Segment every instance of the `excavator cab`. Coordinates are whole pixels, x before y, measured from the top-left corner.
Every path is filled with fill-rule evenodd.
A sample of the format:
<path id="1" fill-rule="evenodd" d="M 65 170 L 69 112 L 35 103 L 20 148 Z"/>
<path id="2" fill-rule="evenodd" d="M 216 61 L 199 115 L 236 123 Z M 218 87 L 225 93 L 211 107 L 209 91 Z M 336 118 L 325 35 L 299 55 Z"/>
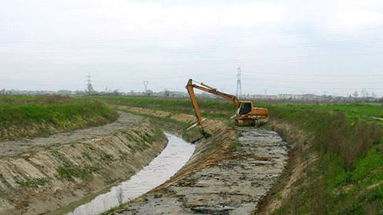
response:
<path id="1" fill-rule="evenodd" d="M 252 102 L 247 101 L 243 101 L 240 103 L 240 107 L 238 109 L 237 114 L 242 115 L 247 114 L 251 112 L 253 108 Z"/>
<path id="2" fill-rule="evenodd" d="M 235 119 L 236 125 L 241 126 L 259 126 L 266 123 L 268 120 L 268 111 L 266 108 L 254 107 L 253 108 L 253 103 L 250 101 L 240 101 L 240 104 L 236 114 Z"/>

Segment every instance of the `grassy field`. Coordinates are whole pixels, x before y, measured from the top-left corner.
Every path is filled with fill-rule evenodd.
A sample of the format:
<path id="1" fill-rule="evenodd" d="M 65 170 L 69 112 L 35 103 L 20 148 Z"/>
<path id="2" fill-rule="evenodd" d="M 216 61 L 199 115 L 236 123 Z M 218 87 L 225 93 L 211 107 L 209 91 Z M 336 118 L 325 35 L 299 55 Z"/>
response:
<path id="1" fill-rule="evenodd" d="M 381 214 L 383 209 L 383 165 L 383 148 L 382 137 L 383 129 L 381 121 L 370 118 L 382 113 L 377 110 L 383 106 L 350 104 L 340 105 L 306 105 L 302 104 L 288 105 L 279 104 L 270 106 L 272 117 L 280 122 L 287 122 L 306 132 L 312 137 L 309 153 L 314 153 L 318 155 L 319 159 L 311 164 L 305 172 L 304 180 L 297 183 L 298 188 L 290 197 L 284 201 L 283 207 L 278 210 L 276 214 L 305 214 L 309 213 L 320 214 Z"/>
<path id="2" fill-rule="evenodd" d="M 16 139 L 22 137 L 40 136 L 49 134 L 54 131 L 65 131 L 92 126 L 100 125 L 115 120 L 117 116 L 116 112 L 103 103 L 86 98 L 76 98 L 60 96 L 0 96 L 0 130 L 1 134 L 0 139 Z"/>
<path id="3" fill-rule="evenodd" d="M 312 104 L 290 103 L 268 102 L 260 101 L 262 102 L 255 102 L 255 105 L 269 108 L 271 112 L 281 110 L 308 111 L 312 110 L 316 111 L 331 112 L 341 112 L 345 114 L 348 119 L 355 121 L 360 119 L 372 121 L 383 124 L 383 120 L 374 119 L 373 117 L 383 118 L 383 106 L 378 104 Z M 110 96 L 103 97 L 94 97 L 108 103 L 147 108 L 157 110 L 163 110 L 176 113 L 185 113 L 192 114 L 194 113 L 189 99 L 187 98 L 178 99 L 170 98 L 146 97 L 132 97 Z M 208 99 L 199 99 L 199 103 L 201 107 L 201 110 L 205 117 L 210 118 L 222 118 L 222 119 L 235 112 L 234 106 L 232 103 L 224 101 L 220 99 Z"/>
<path id="4" fill-rule="evenodd" d="M 383 121 L 376 118 L 383 118 L 383 106 L 379 104 L 313 104 L 256 102 L 256 105 L 267 107 L 270 112 L 270 118 L 280 123 L 288 123 L 307 133 L 310 137 L 310 149 L 308 153 L 316 154 L 319 158 L 304 171 L 304 181 L 298 181 L 295 190 L 288 199 L 284 200 L 282 206 L 275 214 L 383 214 L 383 145 L 382 141 L 383 127 Z M 194 114 L 189 99 L 173 99 L 138 97 L 96 97 L 108 103 L 118 105 L 125 105 L 179 113 Z M 224 120 L 229 122 L 229 118 L 235 111 L 231 103 L 213 99 L 200 100 L 200 104 L 204 117 Z"/>

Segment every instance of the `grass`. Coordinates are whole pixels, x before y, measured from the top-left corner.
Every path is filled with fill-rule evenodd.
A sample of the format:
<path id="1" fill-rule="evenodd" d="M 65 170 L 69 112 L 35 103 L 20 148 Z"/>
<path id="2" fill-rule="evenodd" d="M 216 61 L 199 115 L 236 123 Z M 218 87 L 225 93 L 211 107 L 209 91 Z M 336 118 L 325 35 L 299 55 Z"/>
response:
<path id="1" fill-rule="evenodd" d="M 382 140 L 383 128 L 383 121 L 378 120 L 373 117 L 383 118 L 383 106 L 379 104 L 310 104 L 267 102 L 255 102 L 257 106 L 267 107 L 270 112 L 270 119 L 275 121 L 288 123 L 305 132 L 308 136 L 312 137 L 309 142 L 310 146 L 310 153 L 318 154 L 318 159 L 305 169 L 303 178 L 295 184 L 294 191 L 274 214 L 383 214 L 383 144 Z M 141 97 L 97 97 L 95 98 L 114 105 L 124 105 L 178 113 L 194 114 L 189 99 L 172 99 Z M 199 100 L 203 117 L 226 121 L 235 111 L 231 103 L 212 99 Z M 231 148 L 235 150 L 235 144 Z"/>
<path id="2" fill-rule="evenodd" d="M 102 96 L 92 97 L 92 98 L 103 101 L 110 104 L 121 105 L 129 105 L 127 106 L 146 108 L 154 110 L 161 110 L 166 111 L 172 113 L 177 113 L 194 114 L 189 98 L 168 98 L 146 97 L 128 97 L 116 96 L 117 97 Z M 231 113 L 235 112 L 233 104 L 221 100 L 209 99 L 202 99 L 200 103 L 201 109 L 202 112 L 207 114 L 211 118 L 221 118 L 225 117 L 227 113 Z M 217 104 L 219 105 L 221 113 L 217 111 Z"/>
<path id="3" fill-rule="evenodd" d="M 48 179 L 46 178 L 26 178 L 28 179 L 18 180 L 17 178 L 16 183 L 18 184 L 22 187 L 35 188 L 39 188 L 37 187 L 44 186 L 47 182 L 48 184 Z"/>
<path id="4" fill-rule="evenodd" d="M 383 210 L 383 196 L 380 191 L 383 187 L 379 184 L 383 179 L 383 160 L 382 139 L 383 127 L 380 121 L 371 120 L 371 116 L 380 116 L 382 105 L 360 104 L 315 105 L 309 104 L 271 104 L 269 107 L 272 119 L 291 124 L 304 131 L 312 137 L 310 153 L 317 153 L 320 158 L 305 170 L 303 180 L 296 184 L 296 189 L 289 198 L 284 201 L 282 207 L 274 213 L 277 214 L 381 214 Z"/>
<path id="5" fill-rule="evenodd" d="M 112 162 L 114 159 L 115 158 L 111 155 L 104 152 L 100 157 L 100 160 L 106 162 Z"/>
<path id="6" fill-rule="evenodd" d="M 352 122 L 356 122 L 360 120 L 375 122 L 383 126 L 383 121 L 375 119 L 373 118 L 375 117 L 379 118 L 383 118 L 383 104 L 309 104 L 285 103 L 287 104 L 281 103 L 260 103 L 268 107 L 272 111 L 288 111 L 292 110 L 296 112 L 305 111 L 324 112 L 331 113 L 335 113 L 340 112 L 345 114 L 346 118 Z"/>
<path id="7" fill-rule="evenodd" d="M 363 120 L 376 122 L 377 123 L 383 125 L 383 121 L 371 118 L 374 117 L 383 118 L 383 104 L 314 104 L 292 103 L 288 103 L 257 101 L 253 103 L 257 106 L 266 107 L 270 110 L 272 116 L 273 116 L 272 112 L 277 111 L 288 111 L 292 110 L 297 111 L 310 111 L 333 112 L 331 113 L 340 112 L 344 113 L 347 118 L 353 121 Z M 134 107 L 148 108 L 149 109 L 167 111 L 173 113 L 177 113 L 194 114 L 189 98 L 171 98 L 149 97 L 135 97 L 113 96 L 97 96 L 92 98 L 111 104 L 118 105 L 126 105 Z M 236 112 L 232 103 L 219 99 L 208 99 L 204 98 L 199 100 L 201 111 L 204 117 L 214 119 L 226 120 Z"/>
<path id="8" fill-rule="evenodd" d="M 99 170 L 99 168 L 90 166 L 85 166 L 81 167 L 79 166 L 62 166 L 57 169 L 58 177 L 65 180 L 72 181 L 75 179 L 73 178 L 79 178 L 83 180 L 87 180 L 90 179 L 91 174 Z"/>
<path id="9" fill-rule="evenodd" d="M 78 98 L 58 96 L 0 96 L 0 123 L 1 139 L 15 139 L 28 136 L 40 136 L 49 134 L 55 131 L 65 131 L 108 123 L 114 120 L 118 117 L 117 113 L 103 103 L 87 98 Z"/>
<path id="10" fill-rule="evenodd" d="M 90 156 L 90 154 L 84 151 L 83 152 L 82 150 L 81 155 L 91 161 L 94 159 Z"/>
<path id="11" fill-rule="evenodd" d="M 237 142 L 233 142 L 235 143 L 231 143 L 229 146 L 229 150 L 232 151 L 237 151 L 238 147 L 239 147 L 239 143 Z"/>
<path id="12" fill-rule="evenodd" d="M 73 100 L 73 98 L 68 96 L 52 95 L 0 95 L 0 103 L 5 104 L 21 105 L 30 104 L 46 104 L 63 103 L 68 102 Z"/>
<path id="13" fill-rule="evenodd" d="M 87 165 L 82 166 L 74 165 L 71 161 L 66 158 L 64 154 L 59 152 L 55 150 L 53 150 L 49 153 L 53 156 L 60 162 L 61 162 L 61 166 L 57 168 L 58 179 L 72 181 L 76 178 L 79 178 L 83 180 L 89 179 L 92 173 L 97 171 L 101 168 Z M 86 152 L 82 152 L 81 154 L 86 157 L 86 158 L 91 159 L 90 155 Z M 103 156 L 101 156 L 100 160 L 103 160 Z"/>
<path id="14" fill-rule="evenodd" d="M 343 111 L 328 111 L 311 109 L 306 109 L 290 107 L 289 109 L 284 107 L 280 108 L 273 108 L 271 113 L 273 118 L 293 124 L 299 127 L 314 136 L 314 142 L 316 149 L 322 154 L 331 153 L 335 153 L 343 158 L 345 168 L 351 169 L 359 157 L 367 151 L 370 146 L 379 142 L 382 135 L 382 127 L 376 123 L 361 119 L 356 119 L 356 117 L 348 117 Z"/>

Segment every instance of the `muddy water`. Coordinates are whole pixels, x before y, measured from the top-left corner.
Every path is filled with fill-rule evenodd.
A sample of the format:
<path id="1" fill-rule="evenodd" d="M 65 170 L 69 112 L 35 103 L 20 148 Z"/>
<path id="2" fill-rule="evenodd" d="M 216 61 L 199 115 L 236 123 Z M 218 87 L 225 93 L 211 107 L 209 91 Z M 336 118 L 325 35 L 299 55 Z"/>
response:
<path id="1" fill-rule="evenodd" d="M 169 141 L 166 147 L 151 163 L 129 179 L 129 180 L 122 183 L 114 187 L 107 193 L 102 194 L 98 196 L 90 202 L 81 206 L 80 206 L 67 215 L 92 215 L 99 214 L 119 205 L 127 202 L 149 191 L 165 182 L 179 170 L 189 159 L 192 155 L 195 149 L 195 146 L 186 142 L 180 138 L 170 134 L 166 134 Z"/>

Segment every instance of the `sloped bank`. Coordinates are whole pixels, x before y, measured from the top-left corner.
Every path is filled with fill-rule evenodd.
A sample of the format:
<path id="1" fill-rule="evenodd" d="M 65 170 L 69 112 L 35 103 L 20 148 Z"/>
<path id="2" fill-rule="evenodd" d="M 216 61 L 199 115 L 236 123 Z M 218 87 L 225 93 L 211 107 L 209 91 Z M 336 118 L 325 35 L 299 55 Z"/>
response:
<path id="1" fill-rule="evenodd" d="M 113 122 L 118 118 L 118 114 L 106 105 L 100 102 L 84 98 L 78 98 L 62 96 L 8 96 L 0 95 L 0 141 L 9 140 L 17 140 L 25 138 L 30 138 L 42 136 L 46 136 L 62 132 L 67 132 L 72 130 L 102 125 Z"/>
<path id="2" fill-rule="evenodd" d="M 138 199 L 125 205 L 110 211 L 106 214 L 187 214 L 196 213 L 225 214 L 250 214 L 256 210 L 261 199 L 265 196 L 284 169 L 287 158 L 287 150 L 286 143 L 274 132 L 256 129 L 237 129 L 226 126 L 222 122 L 213 120 L 206 120 L 204 124 L 206 132 L 212 135 L 207 139 L 197 142 L 196 151 L 186 166 L 166 183 Z M 182 114 L 172 114 L 162 111 L 154 111 L 120 106 L 120 110 L 126 110 L 130 112 L 137 112 L 149 116 L 162 117 L 183 122 L 190 122 L 193 116 Z"/>
<path id="3" fill-rule="evenodd" d="M 101 191 L 109 186 L 128 178 L 145 166 L 162 151 L 167 142 L 165 135 L 158 129 L 153 127 L 149 121 L 145 120 L 124 129 L 120 128 L 107 135 L 96 137 L 62 145 L 54 145 L 45 149 L 10 157 L 3 157 L 0 161 L 0 187 L 1 191 L 0 202 L 0 214 L 52 214 L 63 213 L 76 205 L 86 197 L 90 197 L 96 193 Z"/>
<path id="4" fill-rule="evenodd" d="M 314 110 L 293 109 L 289 111 L 276 109 L 273 113 L 274 119 L 270 123 L 273 129 L 277 131 L 289 142 L 294 142 L 295 147 L 291 150 L 289 163 L 286 170 L 263 204 L 261 214 L 383 214 L 382 169 L 383 156 L 382 146 L 382 128 L 376 124 L 362 119 L 353 120 L 347 117 L 341 112 L 326 112 Z"/>

